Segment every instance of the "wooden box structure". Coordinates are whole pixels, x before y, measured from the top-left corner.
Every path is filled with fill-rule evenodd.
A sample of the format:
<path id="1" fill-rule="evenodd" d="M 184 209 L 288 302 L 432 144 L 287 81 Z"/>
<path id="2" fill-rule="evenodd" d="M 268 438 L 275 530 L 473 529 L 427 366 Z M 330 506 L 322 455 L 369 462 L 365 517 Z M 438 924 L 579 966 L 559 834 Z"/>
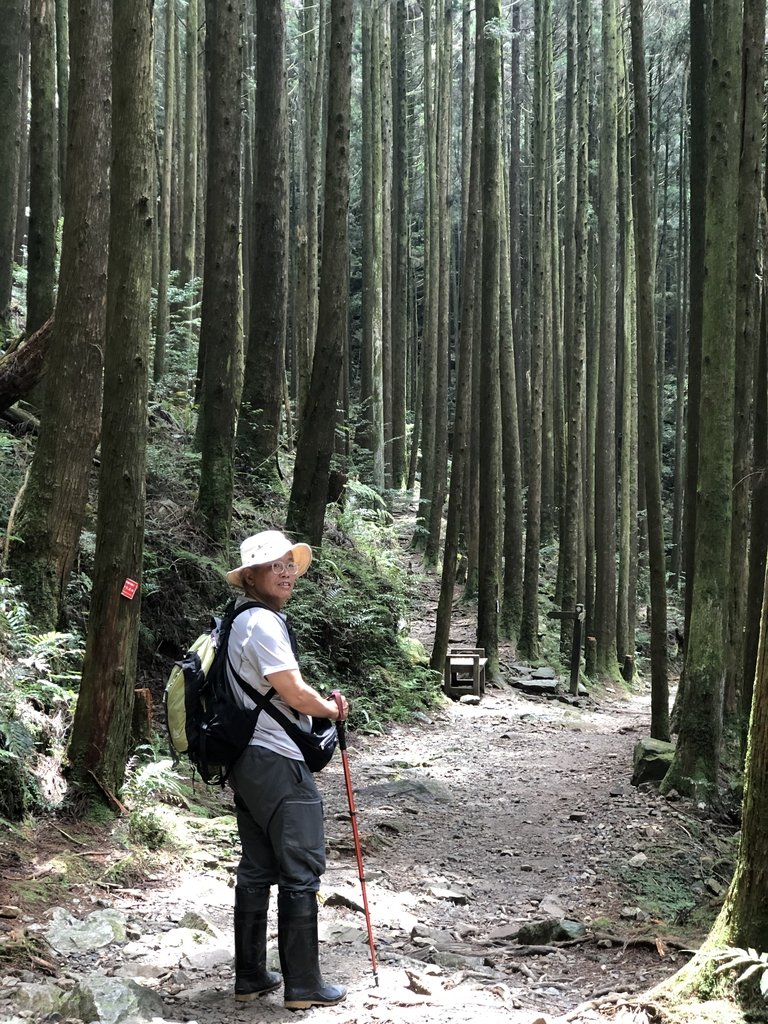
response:
<path id="1" fill-rule="evenodd" d="M 445 660 L 443 688 L 446 695 L 452 698 L 470 694 L 481 697 L 485 689 L 485 670 L 487 662 L 483 648 L 456 647 L 450 648 Z"/>

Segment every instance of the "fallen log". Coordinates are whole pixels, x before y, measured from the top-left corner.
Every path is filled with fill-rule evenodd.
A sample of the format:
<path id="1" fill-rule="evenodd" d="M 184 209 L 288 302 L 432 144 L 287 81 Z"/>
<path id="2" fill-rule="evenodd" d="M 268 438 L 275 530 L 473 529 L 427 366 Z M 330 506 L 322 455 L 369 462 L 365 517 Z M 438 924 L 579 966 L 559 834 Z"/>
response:
<path id="1" fill-rule="evenodd" d="M 0 413 L 4 412 L 30 392 L 43 376 L 45 357 L 49 349 L 54 327 L 53 315 L 33 334 L 0 357 Z"/>

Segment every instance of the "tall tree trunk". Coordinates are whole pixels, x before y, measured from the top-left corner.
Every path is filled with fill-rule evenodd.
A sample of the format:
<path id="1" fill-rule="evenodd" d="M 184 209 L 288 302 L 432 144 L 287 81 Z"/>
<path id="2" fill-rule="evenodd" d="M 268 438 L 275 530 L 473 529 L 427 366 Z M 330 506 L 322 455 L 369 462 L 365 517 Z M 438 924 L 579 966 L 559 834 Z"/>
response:
<path id="1" fill-rule="evenodd" d="M 73 8 L 71 26 L 72 63 L 77 72 L 72 79 L 69 134 L 71 147 L 70 174 L 65 191 L 61 270 L 52 343 L 46 358 L 47 373 L 43 396 L 40 433 L 23 497 L 17 511 L 16 532 L 21 541 L 11 547 L 11 565 L 15 576 L 22 584 L 33 617 L 42 628 L 55 629 L 66 600 L 67 585 L 78 550 L 79 539 L 86 510 L 92 461 L 99 435 L 102 393 L 102 363 L 105 336 L 109 223 L 110 97 L 110 9 L 98 0 L 85 0 Z"/>
<path id="2" fill-rule="evenodd" d="M 688 223 L 687 210 L 688 188 L 688 145 L 685 112 L 687 108 L 688 74 L 683 79 L 683 93 L 681 104 L 678 187 L 679 191 L 678 218 L 676 350 L 675 430 L 673 490 L 671 583 L 675 590 L 680 590 L 683 570 L 682 532 L 683 522 L 683 492 L 685 461 L 684 446 L 685 396 L 685 372 L 688 350 L 687 254 L 688 244 Z"/>
<path id="3" fill-rule="evenodd" d="M 30 19 L 30 0 L 22 0 L 21 59 L 20 120 L 19 169 L 18 178 L 16 224 L 13 243 L 14 260 L 20 265 L 24 265 L 28 238 L 28 208 L 30 148 L 28 124 L 29 120 L 30 36 L 31 32 Z"/>
<path id="4" fill-rule="evenodd" d="M 174 132 L 176 87 L 175 64 L 176 38 L 176 0 L 166 0 L 164 82 L 164 115 L 160 207 L 159 244 L 159 266 L 157 286 L 156 326 L 153 377 L 156 383 L 164 376 L 169 317 L 168 285 L 171 266 L 171 225 L 172 169 L 174 154 Z"/>
<path id="5" fill-rule="evenodd" d="M 406 15 L 405 0 L 397 0 L 393 57 L 395 70 L 394 81 L 394 139 L 393 162 L 394 199 L 393 224 L 392 345 L 392 483 L 397 490 L 406 484 L 406 358 L 408 331 L 408 263 L 410 202 L 407 119 L 406 69 Z"/>
<path id="6" fill-rule="evenodd" d="M 69 75 L 70 57 L 69 25 L 70 17 L 68 0 L 55 0 L 56 48 L 58 131 L 58 174 L 60 194 L 63 196 L 66 186 L 66 171 L 68 140 Z"/>
<path id="7" fill-rule="evenodd" d="M 741 744 L 744 643 L 747 616 L 757 614 L 747 606 L 749 531 L 749 504 L 752 462 L 754 368 L 760 304 L 759 278 L 761 271 L 758 251 L 760 208 L 762 185 L 762 120 L 765 101 L 764 74 L 764 31 L 766 12 L 766 0 L 745 0 L 742 50 L 743 72 L 743 109 L 741 117 L 741 149 L 737 253 L 734 429 L 733 498 L 725 692 L 725 727 L 730 737 L 736 737 L 738 750 Z"/>
<path id="8" fill-rule="evenodd" d="M 651 600 L 651 737 L 662 740 L 669 740 L 669 697 L 667 667 L 667 606 L 665 550 L 661 488 L 661 459 L 657 397 L 656 356 L 652 286 L 654 275 L 650 166 L 650 137 L 644 41 L 643 0 L 631 0 L 631 26 L 634 91 L 636 240 L 638 304 L 637 308 L 640 361 L 640 433 L 644 471 Z"/>
<path id="9" fill-rule="evenodd" d="M 686 465 L 684 511 L 685 621 L 684 633 L 688 637 L 695 568 L 694 550 L 696 527 L 700 418 L 701 362 L 707 193 L 709 97 L 708 82 L 711 53 L 710 5 L 703 0 L 690 0 L 690 43 L 691 63 L 690 86 L 690 189 L 689 212 L 690 232 L 688 386 L 686 433 Z M 684 693 L 686 683 L 684 672 L 675 703 L 679 705 Z"/>
<path id="10" fill-rule="evenodd" d="M 596 578 L 594 632 L 596 643 L 596 671 L 603 675 L 615 675 L 617 669 L 616 658 L 616 522 L 615 499 L 616 477 L 615 429 L 616 421 L 616 299 L 617 263 L 616 199 L 617 189 L 617 95 L 618 57 L 616 0 L 603 0 L 602 46 L 603 68 L 600 140 L 599 228 L 600 232 L 600 318 L 599 341 L 600 348 L 597 405 L 597 435 L 606 441 L 597 447 L 595 471 L 595 528 Z"/>
<path id="11" fill-rule="evenodd" d="M 287 287 L 288 175 L 287 152 L 287 97 L 284 66 L 285 42 L 285 6 L 278 0 L 267 0 L 257 5 L 257 21 L 256 164 L 254 242 L 254 262 L 251 281 L 250 326 L 245 363 L 242 414 L 240 419 L 238 445 L 257 475 L 272 480 L 279 437 L 281 392 L 287 322 Z"/>
<path id="12" fill-rule="evenodd" d="M 527 450 L 527 489 L 525 564 L 522 616 L 518 648 L 522 656 L 534 659 L 538 656 L 538 596 L 542 495 L 542 447 L 545 302 L 548 298 L 546 291 L 546 199 L 545 166 L 547 113 L 545 71 L 546 40 L 551 28 L 551 0 L 546 0 L 536 8 L 535 34 L 533 168 L 533 214 L 532 218 L 533 254 L 531 273 L 531 365 L 529 439 Z"/>
<path id="13" fill-rule="evenodd" d="M 299 233 L 306 237 L 306 246 L 302 237 L 300 242 L 306 253 L 302 266 L 302 287 L 297 299 L 297 313 L 295 326 L 297 358 L 295 387 L 300 421 L 309 387 L 317 324 L 319 253 L 319 199 L 322 180 L 323 124 L 322 116 L 327 64 L 326 29 L 326 1 L 304 0 L 301 18 L 303 41 L 304 74 L 302 80 L 303 114 L 303 148 L 305 181 L 304 202 L 299 213 Z"/>
<path id="14" fill-rule="evenodd" d="M 432 0 L 423 0 L 424 101 L 424 285 L 421 366 L 422 389 L 421 418 L 421 470 L 417 524 L 414 540 L 417 546 L 425 546 L 428 534 L 432 499 L 436 427 L 437 363 L 437 327 L 439 292 L 439 242 L 438 238 L 436 145 L 437 140 L 434 92 L 434 70 L 432 56 Z"/>
<path id="15" fill-rule="evenodd" d="M 205 353 L 201 389 L 199 438 L 202 456 L 198 504 L 208 535 L 225 550 L 229 541 L 234 479 L 233 453 L 242 380 L 243 354 L 243 330 L 240 300 L 241 272 L 239 241 L 241 169 L 241 82 L 242 8 L 240 4 L 224 5 L 207 0 L 206 40 L 208 135 L 207 199 L 204 279 L 201 318 L 201 346 Z"/>
<path id="16" fill-rule="evenodd" d="M 707 188 L 704 303 L 702 327 L 702 366 L 695 555 L 696 571 L 685 661 L 686 684 L 681 709 L 680 731 L 673 762 L 662 784 L 664 791 L 675 788 L 682 794 L 706 800 L 716 792 L 721 738 L 732 498 L 734 387 L 734 353 L 737 231 L 741 22 L 740 8 L 719 0 L 713 4 L 711 99 L 708 119 L 710 163 Z"/>
<path id="17" fill-rule="evenodd" d="M 492 680 L 498 676 L 498 633 L 500 530 L 498 500 L 500 485 L 499 294 L 501 187 L 500 175 L 501 169 L 501 44 L 497 33 L 484 32 L 482 39 L 483 52 L 484 106 L 485 111 L 483 145 L 483 229 L 481 294 L 482 308 L 482 340 L 480 428 L 480 491 L 478 615 L 477 640 L 488 659 L 487 671 Z M 485 22 L 493 24 L 501 17 L 501 0 L 485 0 Z"/>
<path id="18" fill-rule="evenodd" d="M 523 520 L 524 514 L 521 447 L 520 443 L 515 370 L 514 339 L 510 269 L 509 218 L 505 203 L 501 220 L 500 295 L 500 353 L 501 425 L 503 482 L 504 493 L 503 582 L 500 621 L 500 630 L 505 637 L 517 637 L 522 611 L 522 595 L 524 551 L 523 540 Z"/>
<path id="19" fill-rule="evenodd" d="M 425 550 L 425 563 L 437 565 L 447 482 L 450 336 L 450 301 L 451 249 L 450 242 L 451 228 L 449 202 L 451 114 L 451 79 L 453 40 L 451 0 L 438 0 L 436 119 L 437 123 L 435 193 L 438 258 L 437 294 L 436 355 L 435 432 L 432 459 L 432 487 L 428 534 Z"/>
<path id="20" fill-rule="evenodd" d="M 361 433 L 361 441 L 371 454 L 371 478 L 375 488 L 384 489 L 382 378 L 382 168 L 379 45 L 379 17 L 371 0 L 365 0 L 362 7 L 363 59 L 363 98 L 362 103 L 363 125 L 363 172 L 362 176 L 363 260 L 361 387 L 362 414 L 365 425 Z"/>
<path id="21" fill-rule="evenodd" d="M 22 27 L 22 7 L 17 0 L 5 0 L 0 6 L 0 22 L 4 27 L 0 37 L 0 343 L 8 325 L 9 308 L 12 294 L 12 280 L 18 180 L 20 172 L 26 174 L 26 168 L 20 168 L 20 94 Z"/>
<path id="22" fill-rule="evenodd" d="M 442 574 L 431 663 L 433 670 L 442 671 L 449 644 L 452 611 L 457 574 L 460 537 L 464 508 L 468 498 L 468 478 L 473 366 L 473 349 L 475 345 L 475 313 L 479 296 L 482 226 L 480 216 L 468 217 L 462 258 L 461 313 L 456 375 L 456 407 L 454 419 L 454 438 Z M 471 124 L 470 174 L 468 184 L 468 201 L 471 209 L 480 210 L 482 193 L 481 187 L 482 150 L 484 129 L 483 47 L 477 46 L 474 73 L 475 83 Z M 483 9 L 478 7 L 479 25 L 483 24 Z M 478 29 L 478 44 L 482 39 Z"/>
<path id="23" fill-rule="evenodd" d="M 94 776 L 100 788 L 115 794 L 123 781 L 129 748 L 139 632 L 145 508 L 145 465 L 150 317 L 152 214 L 150 206 L 153 152 L 152 13 L 150 4 L 115 4 L 112 47 L 115 57 L 112 81 L 113 134 L 104 398 L 95 565 L 85 659 L 69 752 L 74 780 L 89 789 Z M 124 588 L 129 579 L 139 586 L 132 599 Z"/>
<path id="24" fill-rule="evenodd" d="M 349 199 L 349 141 L 351 94 L 351 62 L 353 11 L 351 0 L 331 0 L 331 23 L 326 154 L 324 226 L 317 341 L 306 413 L 297 451 L 293 483 L 287 517 L 288 529 L 317 545 L 321 544 L 330 462 L 334 447 L 335 413 L 347 314 L 347 215 Z"/>
<path id="25" fill-rule="evenodd" d="M 57 200 L 57 171 L 55 89 L 55 37 L 54 8 L 50 0 L 31 0 L 31 47 L 30 172 L 27 301 L 26 331 L 30 335 L 48 319 L 54 308 Z"/>
<path id="26" fill-rule="evenodd" d="M 392 489 L 392 320 L 393 250 L 392 246 L 393 216 L 393 94 L 391 41 L 394 16 L 388 4 L 380 8 L 379 41 L 379 70 L 381 114 L 381 157 L 382 177 L 381 200 L 382 294 L 382 415 L 384 487 Z"/>
<path id="27" fill-rule="evenodd" d="M 198 0 L 187 0 L 187 10 L 185 31 L 186 45 L 185 97 L 184 106 L 183 175 L 182 230 L 181 258 L 179 268 L 179 285 L 184 289 L 195 277 L 195 244 L 197 191 L 198 126 Z M 190 304 L 194 304 L 195 296 L 190 295 Z M 190 324 L 188 342 L 192 332 Z"/>
<path id="28" fill-rule="evenodd" d="M 766 295 L 763 293 L 761 322 L 757 344 L 755 388 L 753 457 L 756 472 L 752 487 L 749 572 L 747 598 L 747 607 L 753 611 L 758 605 L 766 569 L 766 553 L 768 549 L 768 318 L 766 310 Z M 756 615 L 748 614 L 744 642 L 744 682 L 742 716 L 742 734 L 745 747 L 751 705 L 759 638 L 759 622 Z"/>
<path id="29" fill-rule="evenodd" d="M 583 427 L 585 418 L 587 281 L 588 261 L 588 134 L 589 112 L 589 21 L 588 0 L 575 0 L 575 54 L 573 128 L 573 172 L 575 187 L 572 235 L 566 236 L 566 250 L 573 248 L 573 297 L 566 307 L 570 312 L 570 328 L 564 336 L 571 348 L 567 362 L 569 370 L 567 416 L 567 448 L 565 532 L 561 547 L 562 606 L 566 611 L 585 601 L 580 587 L 579 544 L 580 527 L 584 514 L 583 481 Z M 561 650 L 571 643 L 570 630 L 566 619 L 561 630 Z"/>

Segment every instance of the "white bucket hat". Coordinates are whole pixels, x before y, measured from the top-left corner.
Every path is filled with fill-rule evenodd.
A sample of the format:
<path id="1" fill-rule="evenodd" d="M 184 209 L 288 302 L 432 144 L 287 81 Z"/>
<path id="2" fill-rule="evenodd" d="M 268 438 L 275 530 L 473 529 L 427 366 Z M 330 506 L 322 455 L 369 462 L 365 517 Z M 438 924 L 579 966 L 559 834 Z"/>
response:
<path id="1" fill-rule="evenodd" d="M 297 576 L 303 575 L 309 567 L 312 560 L 312 549 L 305 543 L 293 543 L 282 532 L 275 530 L 266 530 L 245 539 L 240 546 L 241 566 L 226 573 L 227 582 L 232 586 L 242 588 L 242 571 L 250 567 L 264 565 L 290 556 L 298 567 Z"/>

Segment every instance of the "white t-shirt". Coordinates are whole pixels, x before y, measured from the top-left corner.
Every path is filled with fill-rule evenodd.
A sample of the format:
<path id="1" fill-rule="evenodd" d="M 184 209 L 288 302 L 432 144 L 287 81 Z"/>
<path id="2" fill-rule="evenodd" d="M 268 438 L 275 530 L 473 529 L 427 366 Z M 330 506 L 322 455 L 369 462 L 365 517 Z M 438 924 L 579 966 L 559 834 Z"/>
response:
<path id="1" fill-rule="evenodd" d="M 233 678 L 232 669 L 261 694 L 266 695 L 271 687 L 266 675 L 286 670 L 298 670 L 298 664 L 292 650 L 284 615 L 265 608 L 254 608 L 239 615 L 234 619 L 228 643 L 228 675 L 236 702 L 243 708 L 252 709 L 255 705 Z M 302 754 L 281 725 L 263 709 L 259 715 L 250 744 L 262 746 L 293 759 L 302 760 Z M 311 729 L 311 719 L 305 715 L 297 716 L 277 693 L 271 699 L 276 708 L 307 731 Z M 246 599 L 241 599 L 236 603 L 240 604 Z"/>

